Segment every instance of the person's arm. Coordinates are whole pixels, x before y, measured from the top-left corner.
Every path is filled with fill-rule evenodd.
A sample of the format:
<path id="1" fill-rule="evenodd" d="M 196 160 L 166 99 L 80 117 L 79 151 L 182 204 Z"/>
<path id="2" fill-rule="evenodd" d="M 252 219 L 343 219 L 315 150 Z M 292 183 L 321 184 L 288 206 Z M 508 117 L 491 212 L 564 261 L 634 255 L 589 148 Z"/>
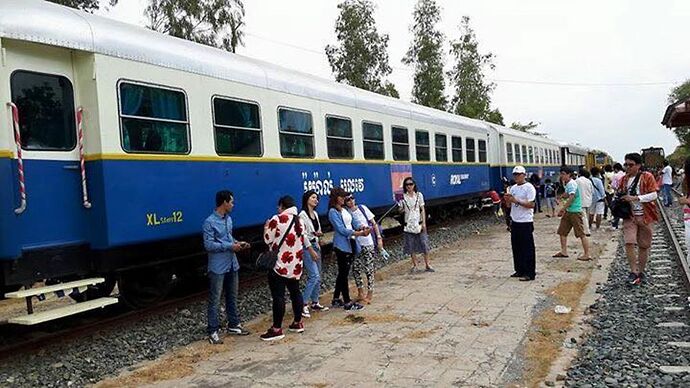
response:
<path id="1" fill-rule="evenodd" d="M 534 194 L 535 195 L 530 195 L 531 199 L 531 200 L 520 200 L 515 197 L 512 197 L 514 203 L 520 206 L 531 209 L 536 207 L 534 206 L 536 206 L 534 201 L 536 196 L 536 188 Z"/>
<path id="2" fill-rule="evenodd" d="M 277 216 L 273 216 L 273 217 L 266 221 L 264 228 L 264 241 L 269 248 L 270 248 L 275 241 L 276 240 L 275 231 L 279 229 L 278 225 L 279 221 Z"/>
<path id="3" fill-rule="evenodd" d="M 374 215 L 367 206 L 362 206 L 365 211 L 365 216 L 369 222 L 373 225 L 373 229 L 372 232 L 375 233 L 375 237 L 377 240 L 377 244 L 379 248 L 383 248 L 383 243 L 382 234 L 376 221 Z"/>
<path id="4" fill-rule="evenodd" d="M 304 245 L 304 249 L 313 250 L 310 240 L 313 238 L 313 234 L 311 230 L 308 229 L 308 225 L 310 225 L 311 221 L 305 211 L 301 211 L 299 215 L 299 221 L 301 221 L 303 227 Z"/>
<path id="5" fill-rule="evenodd" d="M 568 195 L 568 199 L 563 203 L 561 208 L 558 213 L 560 217 L 561 216 L 565 213 L 565 212 L 567 208 L 571 205 L 575 198 L 575 194 L 573 193 L 572 193 Z"/>
<path id="6" fill-rule="evenodd" d="M 358 232 L 348 229 L 345 226 L 341 214 L 339 214 L 337 209 L 332 208 L 329 212 L 329 220 L 335 231 L 335 232 L 348 238 L 348 239 L 354 235 L 359 236 Z"/>
<path id="7" fill-rule="evenodd" d="M 203 233 L 204 248 L 208 252 L 217 253 L 226 251 L 231 249 L 231 244 L 224 243 L 215 238 L 213 227 L 209 221 L 205 221 L 202 227 Z"/>

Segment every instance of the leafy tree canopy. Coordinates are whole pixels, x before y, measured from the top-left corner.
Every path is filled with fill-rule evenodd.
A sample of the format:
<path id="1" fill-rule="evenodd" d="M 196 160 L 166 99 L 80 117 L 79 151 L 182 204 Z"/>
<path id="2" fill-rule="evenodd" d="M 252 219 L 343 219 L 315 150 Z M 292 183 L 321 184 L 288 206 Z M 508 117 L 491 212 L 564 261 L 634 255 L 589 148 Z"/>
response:
<path id="1" fill-rule="evenodd" d="M 445 95 L 443 46 L 444 36 L 436 27 L 441 18 L 441 8 L 437 5 L 435 0 L 419 0 L 416 5 L 413 16 L 414 21 L 411 30 L 413 37 L 411 44 L 402 62 L 408 65 L 413 65 L 415 70 L 412 94 L 412 102 L 445 111 L 447 104 L 447 99 Z"/>
<path id="2" fill-rule="evenodd" d="M 392 71 L 388 61 L 388 34 L 378 34 L 373 16 L 374 6 L 370 0 L 345 0 L 338 5 L 340 13 L 336 21 L 335 28 L 338 44 L 326 46 L 325 51 L 336 80 L 359 88 L 394 97 L 399 97 L 398 93 L 393 84 L 385 79 Z"/>
<path id="3" fill-rule="evenodd" d="M 463 16 L 460 25 L 460 37 L 451 43 L 450 53 L 454 58 L 454 66 L 448 73 L 454 92 L 449 108 L 452 113 L 468 117 L 486 120 L 490 118 L 496 119 L 496 114 L 490 109 L 491 101 L 491 94 L 495 87 L 494 83 L 486 81 L 484 71 L 487 68 L 491 70 L 495 68 L 493 61 L 493 53 L 479 54 L 478 42 L 474 31 L 470 25 L 470 20 L 469 16 Z"/>
<path id="4" fill-rule="evenodd" d="M 101 0 L 47 0 L 47 1 L 66 6 L 86 11 L 91 13 L 96 10 L 100 9 L 101 4 Z M 118 0 L 109 0 L 108 2 L 110 6 L 115 6 L 118 2 Z"/>
<path id="5" fill-rule="evenodd" d="M 237 46 L 244 46 L 244 20 L 245 12 L 242 0 L 150 0 L 145 12 L 149 20 L 148 28 L 180 38 L 211 46 L 217 47 L 235 53 Z"/>
<path id="6" fill-rule="evenodd" d="M 519 122 L 515 122 L 511 123 L 510 128 L 518 130 L 524 132 L 529 132 L 533 129 L 534 129 L 541 124 L 540 123 L 536 123 L 532 121 L 528 122 L 530 123 L 524 124 Z"/>

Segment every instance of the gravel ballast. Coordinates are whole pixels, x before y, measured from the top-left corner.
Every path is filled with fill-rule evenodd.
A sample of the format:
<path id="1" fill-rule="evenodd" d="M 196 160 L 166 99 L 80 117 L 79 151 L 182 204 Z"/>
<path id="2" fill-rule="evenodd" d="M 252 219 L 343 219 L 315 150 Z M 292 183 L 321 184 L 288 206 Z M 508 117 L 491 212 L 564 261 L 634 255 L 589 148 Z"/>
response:
<path id="1" fill-rule="evenodd" d="M 667 374 L 659 369 L 663 366 L 690 366 L 690 350 L 669 345 L 668 342 L 682 342 L 690 340 L 690 327 L 670 327 L 664 323 L 677 322 L 690 324 L 690 314 L 688 310 L 688 294 L 668 235 L 662 219 L 654 228 L 654 237 L 647 272 L 649 280 L 640 286 L 629 285 L 626 280 L 629 270 L 622 238 L 606 284 L 601 286 L 598 291 L 602 296 L 592 308 L 594 314 L 590 322 L 593 330 L 582 346 L 567 375 L 565 386 L 582 387 L 616 387 L 620 386 L 643 387 L 673 387 L 690 386 L 690 373 Z M 674 228 L 682 230 L 679 207 L 675 206 L 669 212 L 673 218 Z M 682 307 L 680 311 L 666 311 L 664 307 Z M 655 263 L 656 260 L 670 260 L 670 262 Z M 670 277 L 658 277 L 654 275 L 670 275 Z M 681 246 L 686 245 L 681 237 Z"/>
<path id="2" fill-rule="evenodd" d="M 54 387 L 70 386 L 74 387 L 90 385 L 145 361 L 155 359 L 172 349 L 206 338 L 206 301 L 199 301 L 166 313 L 153 315 L 116 329 L 109 328 L 82 338 L 50 346 L 31 354 L 19 354 L 16 358 L 5 359 L 0 366 L 0 386 L 33 387 L 37 386 Z M 471 236 L 488 227 L 503 222 L 494 217 L 491 211 L 470 213 L 447 225 L 430 230 L 430 240 L 432 247 L 443 246 Z M 248 290 L 241 290 L 238 303 L 241 318 L 246 321 L 270 311 L 271 300 L 268 287 L 261 285 Z M 326 292 L 334 285 L 337 267 L 333 261 L 325 261 L 322 278 L 322 292 Z M 402 243 L 399 239 L 385 246 L 391 257 L 387 263 L 378 258 L 376 264 L 377 268 L 402 260 Z"/>

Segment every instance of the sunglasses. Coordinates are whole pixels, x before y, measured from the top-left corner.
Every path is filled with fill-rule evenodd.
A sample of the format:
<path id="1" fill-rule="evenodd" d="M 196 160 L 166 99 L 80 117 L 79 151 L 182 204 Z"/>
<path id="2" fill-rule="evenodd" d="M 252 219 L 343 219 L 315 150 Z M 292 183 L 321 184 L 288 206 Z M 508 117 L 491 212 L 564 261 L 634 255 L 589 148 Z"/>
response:
<path id="1" fill-rule="evenodd" d="M 413 186 L 416 184 L 413 182 L 409 182 L 404 184 L 406 185 L 404 186 Z"/>
<path id="2" fill-rule="evenodd" d="M 513 173 L 514 176 L 520 175 L 524 175 L 524 173 Z"/>
<path id="3" fill-rule="evenodd" d="M 345 201 L 347 201 L 354 200 L 354 196 L 347 196 L 346 198 L 345 196 Z"/>

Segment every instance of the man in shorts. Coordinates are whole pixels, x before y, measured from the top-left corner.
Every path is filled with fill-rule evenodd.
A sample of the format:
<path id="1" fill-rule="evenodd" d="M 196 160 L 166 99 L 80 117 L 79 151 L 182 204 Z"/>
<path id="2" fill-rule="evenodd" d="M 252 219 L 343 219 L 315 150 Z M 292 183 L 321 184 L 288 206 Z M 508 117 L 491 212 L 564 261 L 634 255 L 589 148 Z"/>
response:
<path id="1" fill-rule="evenodd" d="M 557 232 L 560 237 L 561 250 L 552 257 L 559 258 L 569 258 L 567 248 L 567 238 L 572 228 L 576 237 L 581 239 L 584 252 L 582 256 L 578 257 L 578 260 L 587 261 L 592 259 L 589 250 L 589 243 L 584 230 L 582 212 L 582 204 L 580 195 L 578 185 L 573 176 L 573 172 L 567 165 L 560 168 L 560 178 L 562 183 L 565 187 L 565 192 L 563 195 L 564 202 L 558 214 L 561 219 L 559 227 Z"/>
<path id="2" fill-rule="evenodd" d="M 632 208 L 632 217 L 623 220 L 623 225 L 626 255 L 630 266 L 631 271 L 628 278 L 628 282 L 633 285 L 638 285 L 646 278 L 644 273 L 652 241 L 652 224 L 659 220 L 655 202 L 657 198 L 656 181 L 651 173 L 641 171 L 642 157 L 637 152 L 625 155 L 626 174 L 622 179 L 619 185 L 619 190 L 627 194 L 621 198 L 630 203 Z M 634 250 L 637 245 L 637 252 Z"/>
<path id="3" fill-rule="evenodd" d="M 596 223 L 596 230 L 600 229 L 602 218 L 604 214 L 605 208 L 606 194 L 604 184 L 601 175 L 601 170 L 595 166 L 591 170 L 591 177 L 590 179 L 594 188 L 592 202 L 589 211 L 589 220 L 590 230 Z"/>

